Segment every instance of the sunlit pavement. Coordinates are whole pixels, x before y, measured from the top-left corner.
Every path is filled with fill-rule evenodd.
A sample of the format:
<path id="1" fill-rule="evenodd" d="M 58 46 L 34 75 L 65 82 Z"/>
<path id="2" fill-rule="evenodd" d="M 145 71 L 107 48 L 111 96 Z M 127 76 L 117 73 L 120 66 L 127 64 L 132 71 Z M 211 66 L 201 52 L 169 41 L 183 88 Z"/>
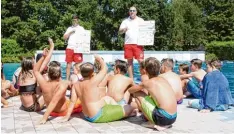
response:
<path id="1" fill-rule="evenodd" d="M 7 100 L 14 103 L 14 107 L 4 108 L 1 109 L 1 133 L 10 133 L 14 134 L 23 133 L 31 133 L 29 134 L 38 133 L 67 133 L 65 134 L 74 133 L 159 133 L 159 132 L 153 129 L 146 128 L 140 125 L 144 121 L 139 117 L 133 117 L 119 121 L 112 122 L 108 123 L 91 123 L 84 120 L 82 114 L 74 114 L 71 119 L 67 122 L 63 123 L 59 123 L 61 117 L 54 118 L 50 118 L 46 124 L 42 125 L 38 125 L 38 123 L 43 114 L 45 110 L 39 113 L 33 112 L 29 113 L 21 110 L 19 108 L 21 104 L 19 96 L 11 98 Z M 183 104 L 178 105 L 178 115 L 177 119 L 172 128 L 166 130 L 160 133 L 234 133 L 234 107 L 224 112 L 200 113 L 195 109 L 187 108 L 187 104 L 188 100 L 184 100 Z"/>

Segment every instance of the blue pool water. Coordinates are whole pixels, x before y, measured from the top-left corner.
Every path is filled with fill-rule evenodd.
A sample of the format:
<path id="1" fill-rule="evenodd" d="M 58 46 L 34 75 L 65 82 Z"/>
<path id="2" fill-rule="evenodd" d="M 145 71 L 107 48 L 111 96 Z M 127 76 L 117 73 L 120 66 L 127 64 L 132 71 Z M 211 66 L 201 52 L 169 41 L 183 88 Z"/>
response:
<path id="1" fill-rule="evenodd" d="M 234 99 L 234 62 L 232 61 L 225 61 L 224 60 L 223 65 L 221 70 L 223 73 L 227 78 L 229 82 L 230 88 L 233 97 Z M 7 80 L 12 80 L 12 76 L 14 72 L 20 65 L 19 63 L 5 63 L 4 66 L 4 73 Z M 138 64 L 134 64 L 134 71 L 135 81 L 140 81 L 140 73 L 138 68 Z M 64 63 L 62 63 L 62 78 L 65 79 L 66 75 L 66 64 Z M 177 72 L 178 72 L 178 66 L 180 63 L 179 61 L 175 66 L 174 71 Z M 108 64 L 109 70 L 111 70 L 111 66 L 109 65 Z M 205 63 L 203 66 L 203 69 L 205 69 Z"/>

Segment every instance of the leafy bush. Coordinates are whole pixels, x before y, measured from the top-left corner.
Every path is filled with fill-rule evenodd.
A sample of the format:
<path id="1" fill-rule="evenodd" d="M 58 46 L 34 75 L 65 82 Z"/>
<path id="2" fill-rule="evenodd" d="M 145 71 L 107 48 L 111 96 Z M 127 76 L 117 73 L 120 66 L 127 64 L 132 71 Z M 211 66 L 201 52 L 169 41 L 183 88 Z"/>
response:
<path id="1" fill-rule="evenodd" d="M 207 60 L 218 59 L 218 58 L 215 54 L 211 53 L 212 54 L 206 54 L 205 56 L 205 60 Z"/>
<path id="2" fill-rule="evenodd" d="M 234 41 L 220 42 L 222 41 L 214 41 L 212 42 L 207 44 L 206 47 L 207 59 L 209 56 L 209 58 L 214 56 L 214 55 L 220 59 L 221 60 L 234 60 Z"/>

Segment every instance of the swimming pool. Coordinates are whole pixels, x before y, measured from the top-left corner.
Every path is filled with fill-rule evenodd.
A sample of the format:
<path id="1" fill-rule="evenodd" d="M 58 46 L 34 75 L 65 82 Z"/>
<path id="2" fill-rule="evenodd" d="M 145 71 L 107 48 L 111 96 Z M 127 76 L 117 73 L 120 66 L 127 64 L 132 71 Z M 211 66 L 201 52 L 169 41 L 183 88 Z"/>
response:
<path id="1" fill-rule="evenodd" d="M 223 65 L 221 70 L 223 73 L 227 78 L 229 82 L 230 88 L 232 95 L 233 99 L 234 97 L 234 62 L 232 61 L 223 61 Z M 5 63 L 4 66 L 4 73 L 7 80 L 12 80 L 12 76 L 14 72 L 20 65 L 20 63 Z M 140 73 L 138 68 L 138 64 L 134 64 L 134 74 L 135 78 L 134 79 L 136 82 L 140 81 Z M 66 75 L 66 64 L 64 63 L 62 63 L 62 78 L 65 79 Z M 178 65 L 182 63 L 181 62 L 177 62 L 174 69 L 175 72 L 178 72 Z M 203 64 L 203 69 L 206 69 L 205 64 Z M 109 65 L 108 64 L 109 70 L 111 70 L 111 66 Z"/>

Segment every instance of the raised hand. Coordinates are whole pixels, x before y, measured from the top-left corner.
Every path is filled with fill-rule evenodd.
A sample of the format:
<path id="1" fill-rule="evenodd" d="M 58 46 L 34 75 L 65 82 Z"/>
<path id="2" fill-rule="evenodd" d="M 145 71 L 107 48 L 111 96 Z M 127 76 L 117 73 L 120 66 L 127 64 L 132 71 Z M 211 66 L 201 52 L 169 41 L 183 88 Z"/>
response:
<path id="1" fill-rule="evenodd" d="M 48 41 L 50 45 L 50 47 L 54 47 L 54 45 L 53 41 L 49 36 Z"/>

